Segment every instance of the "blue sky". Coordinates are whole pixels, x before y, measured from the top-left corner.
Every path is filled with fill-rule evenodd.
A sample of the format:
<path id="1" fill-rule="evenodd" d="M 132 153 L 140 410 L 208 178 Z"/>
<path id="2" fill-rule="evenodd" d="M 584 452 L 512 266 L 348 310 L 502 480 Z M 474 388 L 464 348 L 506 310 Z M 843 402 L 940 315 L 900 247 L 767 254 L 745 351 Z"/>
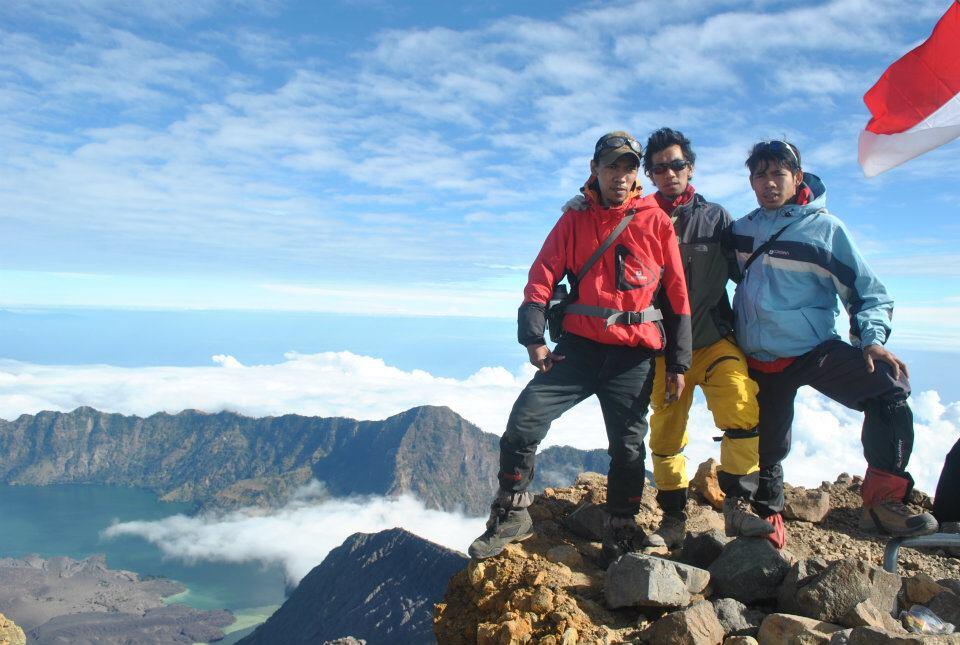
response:
<path id="1" fill-rule="evenodd" d="M 590 2 L 407 3 L 404 7 L 376 0 L 309 2 L 260 1 L 132 3 L 109 0 L 9 1 L 0 4 L 0 225 L 5 244 L 0 259 L 0 307 L 59 306 L 250 309 L 513 317 L 528 266 L 564 201 L 582 185 L 593 141 L 606 130 L 626 128 L 641 137 L 666 124 L 690 135 L 699 155 L 694 184 L 737 216 L 755 206 L 742 165 L 748 148 L 756 139 L 785 136 L 799 144 L 807 169 L 823 177 L 832 209 L 845 220 L 898 302 L 894 341 L 911 346 L 960 349 L 960 228 L 955 173 L 960 147 L 956 142 L 869 181 L 856 164 L 856 135 L 868 117 L 860 97 L 892 61 L 926 37 L 948 1 L 832 0 L 807 3 L 661 0 L 613 5 Z"/>

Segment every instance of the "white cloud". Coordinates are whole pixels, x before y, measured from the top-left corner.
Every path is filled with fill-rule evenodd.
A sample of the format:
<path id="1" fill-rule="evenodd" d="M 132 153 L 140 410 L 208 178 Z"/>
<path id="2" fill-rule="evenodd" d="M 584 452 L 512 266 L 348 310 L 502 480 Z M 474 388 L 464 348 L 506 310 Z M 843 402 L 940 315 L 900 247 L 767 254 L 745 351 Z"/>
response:
<path id="1" fill-rule="evenodd" d="M 266 513 L 261 509 L 244 509 L 228 513 L 192 516 L 176 515 L 156 521 L 132 521 L 115 524 L 103 531 L 104 537 L 139 536 L 157 546 L 163 554 L 189 563 L 202 560 L 235 563 L 256 562 L 282 565 L 291 584 L 296 584 L 332 550 L 355 532 L 372 533 L 399 526 L 421 537 L 463 553 L 473 539 L 483 531 L 485 518 L 471 518 L 426 508 L 417 500 L 407 496 L 391 499 L 377 497 L 338 499 L 318 501 L 308 495 L 292 502 L 282 509 Z"/>
<path id="2" fill-rule="evenodd" d="M 252 416 L 297 414 L 379 420 L 418 405 L 446 405 L 488 432 L 501 435 L 514 400 L 533 373 L 529 365 L 513 373 L 502 367 L 485 367 L 466 379 L 442 378 L 421 370 L 406 371 L 390 366 L 378 359 L 341 352 L 310 355 L 288 354 L 282 363 L 246 366 L 227 355 L 217 355 L 214 367 L 170 367 L 124 368 L 102 365 L 74 366 L 46 366 L 0 360 L 0 417 L 12 419 L 21 414 L 49 410 L 69 411 L 84 404 L 104 411 L 146 416 L 161 410 L 173 413 L 189 408 L 212 412 L 230 410 Z M 860 442 L 861 415 L 840 406 L 805 387 L 798 397 L 793 452 L 784 465 L 788 482 L 814 486 L 843 472 L 860 473 L 865 469 Z M 912 398 L 916 421 L 916 439 L 911 469 L 919 487 L 932 492 L 947 450 L 960 435 L 960 402 L 943 403 L 936 392 L 921 392 Z M 568 412 L 554 423 L 542 446 L 569 445 L 583 449 L 606 448 L 606 439 L 598 403 L 592 398 Z M 690 443 L 685 451 L 691 471 L 704 459 L 718 456 L 718 446 L 712 439 L 717 432 L 704 402 L 698 397 L 690 416 Z"/>

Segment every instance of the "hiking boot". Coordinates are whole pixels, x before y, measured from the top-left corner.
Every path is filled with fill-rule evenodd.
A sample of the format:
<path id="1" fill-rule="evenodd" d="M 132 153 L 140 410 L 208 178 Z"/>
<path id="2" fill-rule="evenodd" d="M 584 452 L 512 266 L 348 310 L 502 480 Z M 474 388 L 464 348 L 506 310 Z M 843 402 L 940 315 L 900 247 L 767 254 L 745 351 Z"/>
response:
<path id="1" fill-rule="evenodd" d="M 491 514 L 486 526 L 486 531 L 471 544 L 468 550 L 470 557 L 474 559 L 486 559 L 497 555 L 502 552 L 509 543 L 523 541 L 533 536 L 532 525 L 532 520 L 526 508 L 505 508 L 495 502 L 491 508 Z"/>
<path id="2" fill-rule="evenodd" d="M 748 501 L 742 498 L 726 497 L 723 504 L 723 512 L 726 537 L 744 536 L 749 537 L 764 537 L 774 532 L 775 528 L 771 523 L 761 518 L 752 510 Z"/>
<path id="3" fill-rule="evenodd" d="M 936 532 L 939 524 L 930 513 L 915 513 L 903 503 L 895 500 L 889 500 L 869 507 L 863 507 L 858 528 L 865 531 L 875 531 L 896 537 L 908 537 L 928 535 Z"/>
<path id="4" fill-rule="evenodd" d="M 669 549 L 673 549 L 677 547 L 682 543 L 686 533 L 686 527 L 685 520 L 671 515 L 665 514 L 662 519 L 660 524 L 656 531 L 646 537 L 646 546 L 655 547 L 665 547 Z"/>
<path id="5" fill-rule="evenodd" d="M 602 555 L 605 569 L 610 564 L 626 553 L 641 551 L 646 540 L 644 533 L 635 520 L 633 516 L 626 517 L 610 516 L 605 526 L 605 532 L 602 542 Z"/>

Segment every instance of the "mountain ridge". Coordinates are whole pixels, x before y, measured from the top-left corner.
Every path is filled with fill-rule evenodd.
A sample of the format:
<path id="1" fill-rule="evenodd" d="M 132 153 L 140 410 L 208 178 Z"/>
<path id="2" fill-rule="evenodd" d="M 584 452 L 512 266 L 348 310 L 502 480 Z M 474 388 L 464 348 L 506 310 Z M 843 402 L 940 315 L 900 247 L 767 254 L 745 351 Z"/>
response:
<path id="1" fill-rule="evenodd" d="M 322 481 L 331 497 L 364 494 L 394 496 L 411 493 L 431 508 L 483 516 L 496 485 L 499 437 L 480 430 L 448 407 L 419 406 L 378 421 L 360 421 L 343 417 L 314 417 L 294 414 L 254 418 L 228 411 L 212 413 L 186 409 L 174 414 L 159 412 L 146 417 L 103 412 L 84 405 L 70 412 L 42 411 L 34 415 L 21 415 L 13 421 L 0 420 L 0 482 L 11 484 L 97 483 L 144 487 L 167 501 L 193 502 L 204 507 L 279 506 L 311 479 Z M 567 447 L 550 447 L 539 454 L 535 489 L 568 484 L 581 471 L 607 472 L 607 456 L 603 450 L 583 451 Z"/>

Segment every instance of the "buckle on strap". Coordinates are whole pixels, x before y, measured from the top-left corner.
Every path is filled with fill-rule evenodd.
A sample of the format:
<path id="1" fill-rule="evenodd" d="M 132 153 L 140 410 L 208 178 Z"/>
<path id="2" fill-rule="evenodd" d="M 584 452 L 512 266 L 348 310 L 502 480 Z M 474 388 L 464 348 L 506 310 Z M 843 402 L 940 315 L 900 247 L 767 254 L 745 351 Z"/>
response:
<path id="1" fill-rule="evenodd" d="M 615 324 L 624 324 L 631 325 L 662 320 L 663 316 L 661 310 L 651 306 L 642 311 L 622 311 L 614 309 L 580 304 L 582 303 L 572 303 L 566 307 L 566 313 L 603 318 L 605 322 L 605 328 Z"/>

